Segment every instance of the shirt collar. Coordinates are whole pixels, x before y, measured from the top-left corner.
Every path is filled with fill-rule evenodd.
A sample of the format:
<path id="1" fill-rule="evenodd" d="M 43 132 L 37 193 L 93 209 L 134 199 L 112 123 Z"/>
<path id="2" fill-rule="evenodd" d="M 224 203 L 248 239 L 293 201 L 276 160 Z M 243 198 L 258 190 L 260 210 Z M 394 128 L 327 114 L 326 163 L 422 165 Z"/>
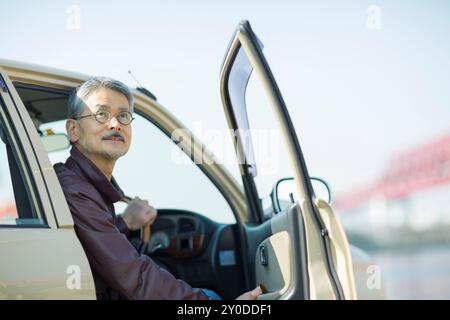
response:
<path id="1" fill-rule="evenodd" d="M 113 203 L 117 202 L 123 198 L 124 194 L 120 187 L 118 185 L 114 177 L 112 177 L 110 182 L 107 178 L 98 168 L 94 163 L 78 150 L 78 147 L 72 146 L 70 153 L 72 158 L 78 165 L 80 169 L 83 173 L 90 181 L 101 194 L 108 199 Z"/>

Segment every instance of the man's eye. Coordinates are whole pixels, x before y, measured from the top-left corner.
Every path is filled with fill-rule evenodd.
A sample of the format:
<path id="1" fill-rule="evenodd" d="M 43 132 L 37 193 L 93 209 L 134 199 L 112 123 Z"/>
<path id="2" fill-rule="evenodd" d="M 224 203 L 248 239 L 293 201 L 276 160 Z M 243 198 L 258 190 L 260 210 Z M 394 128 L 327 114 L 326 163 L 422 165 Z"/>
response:
<path id="1" fill-rule="evenodd" d="M 100 111 L 96 113 L 97 117 L 106 118 L 110 117 L 109 116 L 109 113 L 105 111 Z"/>
<path id="2" fill-rule="evenodd" d="M 121 113 L 117 116 L 121 119 L 126 120 L 130 120 L 131 118 L 130 114 L 126 112 L 122 113 Z"/>

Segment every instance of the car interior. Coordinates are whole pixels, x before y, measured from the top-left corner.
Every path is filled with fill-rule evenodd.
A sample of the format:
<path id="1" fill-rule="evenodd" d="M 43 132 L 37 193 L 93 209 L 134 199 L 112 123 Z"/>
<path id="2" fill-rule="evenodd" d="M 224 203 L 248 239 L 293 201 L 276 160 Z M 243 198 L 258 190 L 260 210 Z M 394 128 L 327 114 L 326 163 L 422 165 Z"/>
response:
<path id="1" fill-rule="evenodd" d="M 186 210 L 158 208 L 158 216 L 151 228 L 151 236 L 144 253 L 149 256 L 162 268 L 168 271 L 178 278 L 182 279 L 194 287 L 209 289 L 214 291 L 223 299 L 234 299 L 246 290 L 246 282 L 238 229 L 236 224 L 225 224 L 216 222 L 198 213 Z M 56 121 L 66 119 L 67 103 L 69 92 L 65 90 L 44 87 L 18 82 L 13 83 L 27 110 L 43 142 L 46 138 L 64 133 L 51 130 L 42 130 L 40 126 Z M 140 230 L 131 233 L 129 240 L 137 249 L 142 245 L 140 237 Z M 135 113 L 139 113 L 139 109 L 135 109 Z M 66 144 L 69 149 L 70 144 Z"/>

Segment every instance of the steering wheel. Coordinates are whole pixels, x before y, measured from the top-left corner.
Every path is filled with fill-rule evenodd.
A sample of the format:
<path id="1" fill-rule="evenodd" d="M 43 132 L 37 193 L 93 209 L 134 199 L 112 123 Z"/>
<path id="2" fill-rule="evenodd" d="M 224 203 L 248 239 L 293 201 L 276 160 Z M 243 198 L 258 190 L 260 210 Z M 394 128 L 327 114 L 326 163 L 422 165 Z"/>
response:
<path id="1" fill-rule="evenodd" d="M 151 231 L 150 224 L 145 224 L 140 230 L 140 239 L 141 241 L 139 247 L 137 248 L 140 254 L 145 254 L 148 250 L 148 245 L 151 235 Z M 132 198 L 126 195 L 120 200 L 128 204 L 132 199 Z"/>

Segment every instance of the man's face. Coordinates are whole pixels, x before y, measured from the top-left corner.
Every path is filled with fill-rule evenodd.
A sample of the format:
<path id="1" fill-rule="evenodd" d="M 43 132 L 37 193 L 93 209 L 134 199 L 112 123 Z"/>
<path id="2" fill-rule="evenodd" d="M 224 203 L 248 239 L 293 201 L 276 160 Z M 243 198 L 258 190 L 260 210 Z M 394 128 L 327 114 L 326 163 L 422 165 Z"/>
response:
<path id="1" fill-rule="evenodd" d="M 83 118 L 77 121 L 79 123 L 72 126 L 73 130 L 68 130 L 72 142 L 76 144 L 79 150 L 93 158 L 102 158 L 106 160 L 115 160 L 127 153 L 131 142 L 132 132 L 131 125 L 124 125 L 119 122 L 116 117 L 120 111 L 127 111 L 131 112 L 127 98 L 121 93 L 105 88 L 101 88 L 82 101 L 87 105 L 81 116 L 94 115 L 99 111 L 108 111 L 111 115 L 111 119 L 104 124 L 98 123 L 94 116 Z M 77 120 L 68 120 L 72 122 Z"/>

